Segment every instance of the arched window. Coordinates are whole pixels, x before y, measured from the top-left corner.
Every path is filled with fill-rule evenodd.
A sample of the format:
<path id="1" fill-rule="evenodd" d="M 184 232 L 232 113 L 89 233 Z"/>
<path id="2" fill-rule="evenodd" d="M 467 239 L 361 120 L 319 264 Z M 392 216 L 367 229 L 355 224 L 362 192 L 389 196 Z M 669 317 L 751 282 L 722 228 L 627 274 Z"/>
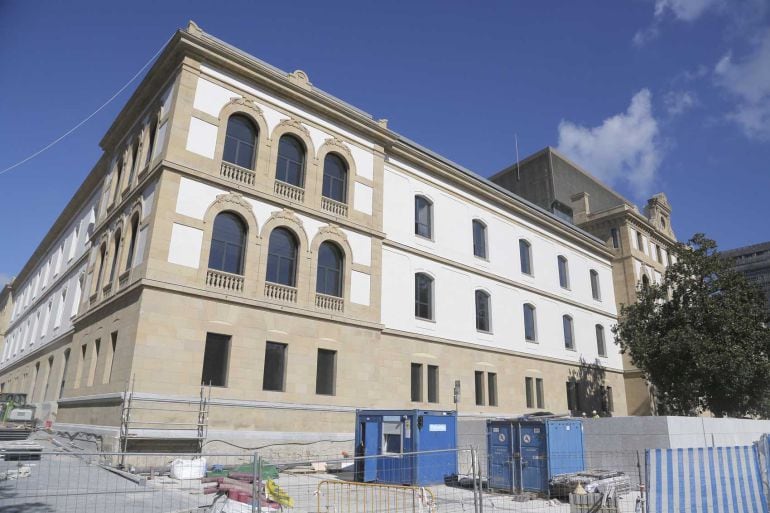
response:
<path id="1" fill-rule="evenodd" d="M 257 142 L 257 130 L 253 122 L 245 116 L 236 114 L 229 117 L 228 121 L 223 154 L 223 160 L 241 167 L 249 169 L 253 169 L 254 165 L 256 144 Z"/>
<path id="2" fill-rule="evenodd" d="M 564 342 L 565 348 L 570 349 L 575 349 L 574 337 L 573 320 L 569 315 L 563 315 L 563 324 Z"/>
<path id="3" fill-rule="evenodd" d="M 647 275 L 643 275 L 642 278 L 642 286 L 645 288 L 649 286 L 650 282 L 650 281 Z"/>
<path id="4" fill-rule="evenodd" d="M 345 203 L 346 199 L 347 180 L 348 168 L 344 160 L 334 153 L 328 153 L 324 159 L 322 193 L 323 196 L 338 202 Z"/>
<path id="5" fill-rule="evenodd" d="M 533 275 L 531 252 L 531 246 L 529 242 L 523 239 L 519 239 L 520 258 L 521 272 L 529 275 Z"/>
<path id="6" fill-rule="evenodd" d="M 482 290 L 476 290 L 475 295 L 476 326 L 477 331 L 491 332 L 490 305 L 491 307 L 490 295 L 486 292 Z"/>
<path id="7" fill-rule="evenodd" d="M 433 206 L 432 202 L 423 196 L 417 195 L 415 198 L 415 234 L 427 238 L 432 238 L 432 234 Z"/>
<path id="8" fill-rule="evenodd" d="M 592 295 L 593 299 L 597 300 L 601 300 L 601 295 L 599 277 L 597 271 L 592 269 L 590 272 L 590 279 Z"/>
<path id="9" fill-rule="evenodd" d="M 557 259 L 558 264 L 559 282 L 561 287 L 567 289 L 569 288 L 569 279 L 568 262 L 566 257 L 560 255 Z"/>
<path id="10" fill-rule="evenodd" d="M 604 329 L 602 325 L 596 323 L 595 327 L 597 347 L 598 355 L 605 357 L 607 356 L 605 340 L 604 333 Z"/>
<path id="11" fill-rule="evenodd" d="M 215 217 L 213 228 L 208 267 L 212 269 L 235 274 L 243 274 L 244 253 L 247 230 L 243 220 L 237 215 L 231 212 L 221 212 Z"/>
<path id="12" fill-rule="evenodd" d="M 114 243 L 108 284 L 113 282 L 118 264 L 118 260 L 121 238 L 121 231 L 117 231 L 114 237 Z"/>
<path id="13" fill-rule="evenodd" d="M 487 258 L 487 242 L 486 225 L 481 221 L 476 219 L 472 221 L 473 243 L 473 250 L 474 256 L 481 258 Z"/>
<path id="14" fill-rule="evenodd" d="M 136 241 L 138 236 L 139 224 L 139 215 L 135 214 L 132 219 L 130 228 L 131 232 L 129 245 L 125 268 L 126 270 L 131 269 L 133 264 L 136 245 Z"/>
<path id="15" fill-rule="evenodd" d="M 149 125 L 149 130 L 147 152 L 145 158 L 145 165 L 149 164 L 152 159 L 153 155 L 158 122 L 157 118 L 153 118 Z"/>
<path id="16" fill-rule="evenodd" d="M 278 152 L 276 175 L 276 179 L 300 188 L 304 186 L 305 156 L 305 150 L 304 146 L 296 137 L 289 135 L 285 135 L 280 138 Z"/>
<path id="17" fill-rule="evenodd" d="M 285 228 L 277 228 L 271 232 L 269 240 L 266 281 L 293 287 L 296 287 L 296 267 L 298 247 L 297 239 L 291 231 Z"/>
<path id="18" fill-rule="evenodd" d="M 121 186 L 123 167 L 123 160 L 121 159 L 118 163 L 114 178 L 115 182 L 113 190 L 113 194 L 112 201 L 117 201 L 120 195 L 121 190 Z"/>
<path id="19" fill-rule="evenodd" d="M 337 297 L 342 297 L 343 293 L 343 281 L 344 257 L 342 252 L 336 244 L 327 241 L 322 243 L 319 248 L 318 257 L 316 292 Z"/>
<path id="20" fill-rule="evenodd" d="M 528 341 L 537 341 L 536 322 L 536 317 L 535 306 L 528 304 L 524 304 L 523 309 L 524 317 L 525 339 Z"/>
<path id="21" fill-rule="evenodd" d="M 427 274 L 423 273 L 415 273 L 415 317 L 428 320 L 433 320 L 434 316 L 433 299 L 433 278 Z"/>
<path id="22" fill-rule="evenodd" d="M 132 157 L 131 166 L 128 182 L 128 187 L 130 188 L 133 182 L 138 166 L 138 161 L 137 163 L 138 156 L 139 142 L 137 138 L 133 144 L 131 154 Z"/>

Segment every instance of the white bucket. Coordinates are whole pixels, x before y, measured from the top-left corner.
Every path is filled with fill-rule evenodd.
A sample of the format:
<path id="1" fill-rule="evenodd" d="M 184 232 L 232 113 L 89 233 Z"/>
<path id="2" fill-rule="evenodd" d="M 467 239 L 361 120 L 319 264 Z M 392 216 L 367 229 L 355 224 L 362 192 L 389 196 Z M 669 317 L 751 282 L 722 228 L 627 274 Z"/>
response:
<path id="1" fill-rule="evenodd" d="M 200 479 L 204 477 L 206 472 L 206 458 L 197 458 L 192 460 L 178 459 L 174 460 L 171 464 L 170 473 L 172 478 L 179 479 Z"/>

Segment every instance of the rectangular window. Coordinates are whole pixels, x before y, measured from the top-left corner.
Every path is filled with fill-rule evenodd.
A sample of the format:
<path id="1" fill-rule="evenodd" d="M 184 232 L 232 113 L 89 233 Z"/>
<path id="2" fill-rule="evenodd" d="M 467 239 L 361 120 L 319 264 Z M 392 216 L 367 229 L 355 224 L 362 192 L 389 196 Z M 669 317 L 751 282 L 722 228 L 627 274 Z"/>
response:
<path id="1" fill-rule="evenodd" d="M 559 282 L 561 287 L 566 289 L 570 288 L 569 287 L 568 266 L 566 257 L 560 256 L 557 258 L 558 266 Z"/>
<path id="2" fill-rule="evenodd" d="M 438 403 L 439 375 L 439 370 L 438 366 L 432 365 L 428 365 L 427 369 L 428 371 L 428 391 L 427 389 L 428 401 L 430 403 Z"/>
<path id="3" fill-rule="evenodd" d="M 480 221 L 474 220 L 472 224 L 473 232 L 473 248 L 474 256 L 481 258 L 487 258 L 486 239 L 486 226 Z"/>
<path id="4" fill-rule="evenodd" d="M 597 271 L 592 269 L 590 272 L 590 280 L 592 295 L 593 299 L 599 301 L 601 300 L 601 292 L 600 285 L 599 276 Z"/>
<path id="5" fill-rule="evenodd" d="M 422 402 L 422 364 L 416 363 L 411 363 L 411 401 L 416 402 Z"/>
<path id="6" fill-rule="evenodd" d="M 484 377 L 484 371 L 475 371 L 475 395 L 476 405 L 482 406 L 485 405 Z"/>
<path id="7" fill-rule="evenodd" d="M 50 386 L 50 383 L 53 366 L 54 361 L 54 357 L 52 356 L 48 358 L 48 362 L 46 378 L 46 382 L 45 386 L 41 400 L 44 401 L 48 398 L 48 394 Z"/>
<path id="8" fill-rule="evenodd" d="M 403 424 L 400 422 L 387 421 L 382 423 L 383 434 L 382 445 L 383 454 L 400 454 L 402 451 L 402 436 Z"/>
<path id="9" fill-rule="evenodd" d="M 643 237 L 641 233 L 637 231 L 636 234 L 637 249 L 640 251 L 643 251 Z"/>
<path id="10" fill-rule="evenodd" d="M 534 408 L 534 387 L 533 378 L 529 377 L 525 377 L 525 386 L 526 408 Z"/>
<path id="11" fill-rule="evenodd" d="M 663 260 L 660 246 L 656 244 L 655 246 L 656 250 L 656 260 L 661 263 L 663 263 Z"/>
<path id="12" fill-rule="evenodd" d="M 601 386 L 602 399 L 602 411 L 605 413 L 610 413 L 614 411 L 614 406 L 612 394 L 612 386 Z"/>
<path id="13" fill-rule="evenodd" d="M 205 343 L 201 381 L 205 385 L 216 387 L 227 387 L 226 383 L 228 363 L 229 358 L 230 336 L 226 335 L 211 333 L 207 333 Z"/>
<path id="14" fill-rule="evenodd" d="M 117 342 L 118 332 L 116 331 L 111 333 L 111 339 L 109 361 L 105 374 L 104 379 L 104 383 L 110 383 L 115 359 L 116 346 Z"/>
<path id="15" fill-rule="evenodd" d="M 610 233 L 611 235 L 612 247 L 616 249 L 620 248 L 620 239 L 619 230 L 616 228 L 611 228 Z"/>
<path id="16" fill-rule="evenodd" d="M 597 324 L 595 327 L 597 344 L 597 349 L 599 356 L 607 357 L 606 346 L 604 336 L 604 329 L 602 325 Z"/>
<path id="17" fill-rule="evenodd" d="M 319 349 L 317 356 L 316 393 L 322 395 L 335 395 L 336 391 L 336 362 L 337 352 L 333 350 Z"/>
<path id="18" fill-rule="evenodd" d="M 578 411 L 578 403 L 577 382 L 573 381 L 566 381 L 566 388 L 568 408 L 569 412 L 574 412 Z"/>
<path id="19" fill-rule="evenodd" d="M 60 387 L 59 394 L 58 398 L 62 398 L 66 383 L 66 377 L 68 368 L 68 364 L 70 355 L 70 349 L 66 349 L 64 353 L 64 360 L 63 364 L 61 382 Z"/>
<path id="20" fill-rule="evenodd" d="M 94 350 L 89 364 L 89 368 L 87 386 L 90 387 L 93 385 L 96 372 L 96 368 L 98 363 L 99 355 L 101 340 L 97 339 L 94 343 Z"/>
<path id="21" fill-rule="evenodd" d="M 497 387 L 497 377 L 496 373 L 489 372 L 487 375 L 488 392 L 489 402 L 489 406 L 498 406 Z"/>
<path id="22" fill-rule="evenodd" d="M 287 364 L 287 344 L 272 342 L 266 342 L 265 357 L 263 376 L 263 390 L 270 391 L 284 391 L 285 387 L 285 375 Z"/>
<path id="23" fill-rule="evenodd" d="M 544 392 L 543 379 L 537 377 L 535 381 L 536 383 L 536 390 L 537 408 L 544 408 Z"/>

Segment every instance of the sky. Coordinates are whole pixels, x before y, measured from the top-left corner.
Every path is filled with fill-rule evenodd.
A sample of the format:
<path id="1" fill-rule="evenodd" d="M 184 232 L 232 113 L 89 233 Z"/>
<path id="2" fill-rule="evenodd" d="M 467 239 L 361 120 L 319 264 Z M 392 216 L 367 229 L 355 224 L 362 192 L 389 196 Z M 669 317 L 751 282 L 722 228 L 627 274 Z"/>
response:
<path id="1" fill-rule="evenodd" d="M 379 118 L 387 118 L 391 129 L 486 177 L 515 162 L 517 139 L 520 159 L 549 145 L 557 148 L 641 207 L 652 194 L 665 191 L 673 208 L 671 222 L 680 241 L 703 231 L 725 249 L 770 240 L 770 168 L 770 0 L 707 0 L 485 1 L 429 0 L 260 2 L 256 1 L 50 2 L 0 0 L 0 241 L 0 284 L 18 273 L 102 153 L 98 143 L 135 88 L 137 80 L 85 124 L 39 156 L 7 172 L 2 172 L 67 132 L 108 100 L 191 18 L 200 28 L 286 71 L 305 70 L 314 85 Z"/>

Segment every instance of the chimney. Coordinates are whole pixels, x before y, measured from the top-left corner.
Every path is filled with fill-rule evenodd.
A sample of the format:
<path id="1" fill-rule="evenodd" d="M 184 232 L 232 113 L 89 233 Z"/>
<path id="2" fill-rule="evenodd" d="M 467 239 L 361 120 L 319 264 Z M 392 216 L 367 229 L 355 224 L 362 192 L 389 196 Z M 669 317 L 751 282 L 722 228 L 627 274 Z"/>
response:
<path id="1" fill-rule="evenodd" d="M 580 192 L 571 196 L 571 207 L 573 211 L 573 220 L 574 224 L 579 225 L 587 222 L 590 211 L 589 200 L 590 202 L 590 195 L 586 192 Z"/>

